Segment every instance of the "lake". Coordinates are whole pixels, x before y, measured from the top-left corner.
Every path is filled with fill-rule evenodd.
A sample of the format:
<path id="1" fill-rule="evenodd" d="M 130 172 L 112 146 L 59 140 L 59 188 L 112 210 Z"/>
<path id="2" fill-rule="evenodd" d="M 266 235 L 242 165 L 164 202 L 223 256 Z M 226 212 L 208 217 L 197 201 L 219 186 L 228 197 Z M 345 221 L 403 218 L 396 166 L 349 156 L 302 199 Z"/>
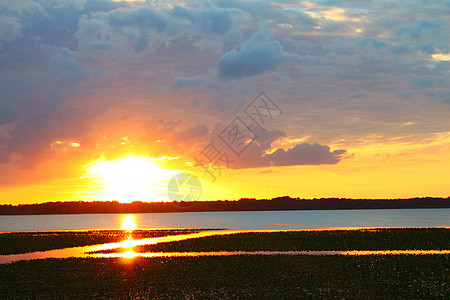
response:
<path id="1" fill-rule="evenodd" d="M 89 214 L 67 215 L 40 215 L 0 216 L 0 232 L 35 231 L 62 230 L 113 229 L 145 229 L 168 228 L 224 228 L 234 230 L 269 229 L 310 229 L 348 227 L 450 227 L 450 208 L 442 209 L 389 209 L 367 210 L 308 210 L 286 211 L 250 211 L 162 213 L 126 214 Z"/>

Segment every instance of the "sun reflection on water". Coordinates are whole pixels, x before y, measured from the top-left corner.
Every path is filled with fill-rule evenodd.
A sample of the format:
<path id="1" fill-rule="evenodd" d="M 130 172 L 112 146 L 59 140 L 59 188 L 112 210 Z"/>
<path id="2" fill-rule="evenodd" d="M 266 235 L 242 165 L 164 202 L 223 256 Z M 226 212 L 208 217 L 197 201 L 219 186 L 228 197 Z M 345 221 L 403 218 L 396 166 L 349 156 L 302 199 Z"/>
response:
<path id="1" fill-rule="evenodd" d="M 134 250 L 131 250 L 121 253 L 121 256 L 122 258 L 131 259 L 135 258 L 138 254 L 133 251 Z"/>
<path id="2" fill-rule="evenodd" d="M 136 246 L 136 242 L 133 238 L 132 236 L 132 232 L 137 229 L 136 222 L 137 224 L 136 219 L 134 215 L 130 214 L 131 215 L 125 215 L 122 217 L 121 224 L 121 229 L 129 233 L 128 238 L 128 239 L 121 242 L 120 243 L 122 247 L 125 250 L 121 253 L 121 257 L 127 259 L 131 259 L 137 256 L 137 255 L 133 250 L 134 246 Z"/>
<path id="3" fill-rule="evenodd" d="M 130 238 L 126 240 L 121 242 L 122 247 L 125 248 L 132 248 L 136 245 L 136 241 L 134 239 Z"/>
<path id="4" fill-rule="evenodd" d="M 134 215 L 125 215 L 122 217 L 121 224 L 121 229 L 124 230 L 128 231 L 132 231 L 137 229 L 136 223 L 136 219 Z"/>
<path id="5" fill-rule="evenodd" d="M 91 257 L 102 258 L 132 258 L 141 257 L 145 258 L 154 257 L 193 257 L 216 256 L 227 256 L 250 255 L 254 256 L 257 255 L 267 256 L 280 255 L 296 255 L 319 256 L 351 256 L 396 255 L 446 255 L 450 254 L 450 250 L 363 250 L 365 251 L 357 250 L 353 250 L 349 251 L 216 251 L 194 252 L 136 252 L 130 251 L 123 253 L 98 253 L 90 254 Z"/>

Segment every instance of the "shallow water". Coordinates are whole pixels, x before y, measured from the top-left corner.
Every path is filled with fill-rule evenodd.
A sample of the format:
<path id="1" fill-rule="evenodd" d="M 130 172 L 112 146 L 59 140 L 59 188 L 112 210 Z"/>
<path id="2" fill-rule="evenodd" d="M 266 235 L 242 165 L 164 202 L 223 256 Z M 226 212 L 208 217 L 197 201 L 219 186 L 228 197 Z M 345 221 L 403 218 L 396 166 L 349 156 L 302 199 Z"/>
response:
<path id="1" fill-rule="evenodd" d="M 130 259 L 136 257 L 188 257 L 211 256 L 255 255 L 429 255 L 450 254 L 450 250 L 359 250 L 345 251 L 227 251 L 205 252 L 155 252 L 137 253 L 132 250 L 136 246 L 148 245 L 167 242 L 173 242 L 216 235 L 223 235 L 252 232 L 276 232 L 282 230 L 222 230 L 218 231 L 205 231 L 194 233 L 161 237 L 133 240 L 126 240 L 121 242 L 69 248 L 35 252 L 22 254 L 4 255 L 0 255 L 0 264 L 10 263 L 14 261 L 53 258 L 67 258 L 71 257 L 82 258 L 90 257 L 97 258 L 123 258 Z M 117 249 L 127 249 L 120 253 L 98 253 L 98 251 Z M 357 228 L 350 228 L 350 230 L 357 230 Z"/>
<path id="2" fill-rule="evenodd" d="M 132 251 L 121 253 L 107 253 L 91 254 L 90 257 L 99 258 L 125 258 L 130 259 L 136 257 L 192 257 L 215 256 L 225 256 L 248 255 L 302 255 L 319 256 L 342 255 L 353 256 L 376 255 L 439 255 L 450 254 L 450 250 L 368 250 L 364 251 L 226 251 L 204 252 L 156 252 L 136 253 Z"/>

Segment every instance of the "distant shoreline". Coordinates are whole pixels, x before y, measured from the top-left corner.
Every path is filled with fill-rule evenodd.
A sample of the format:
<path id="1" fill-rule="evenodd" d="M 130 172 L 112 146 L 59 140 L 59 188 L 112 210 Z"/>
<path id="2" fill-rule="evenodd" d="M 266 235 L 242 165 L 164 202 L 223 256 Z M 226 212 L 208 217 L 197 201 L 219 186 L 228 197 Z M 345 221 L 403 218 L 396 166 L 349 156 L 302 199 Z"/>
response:
<path id="1" fill-rule="evenodd" d="M 432 197 L 401 199 L 357 199 L 335 198 L 307 199 L 293 198 L 285 196 L 271 199 L 252 199 L 246 198 L 238 200 L 229 200 L 178 202 L 143 202 L 137 201 L 130 203 L 122 203 L 115 201 L 103 201 L 85 202 L 81 201 L 63 202 L 51 202 L 36 204 L 0 205 L 0 215 L 35 215 L 58 214 L 97 214 L 120 213 L 159 213 L 182 212 L 201 212 L 224 211 L 269 211 L 292 210 L 338 210 L 361 209 L 413 209 L 436 208 L 450 208 L 450 197 L 446 198 L 436 198 Z"/>

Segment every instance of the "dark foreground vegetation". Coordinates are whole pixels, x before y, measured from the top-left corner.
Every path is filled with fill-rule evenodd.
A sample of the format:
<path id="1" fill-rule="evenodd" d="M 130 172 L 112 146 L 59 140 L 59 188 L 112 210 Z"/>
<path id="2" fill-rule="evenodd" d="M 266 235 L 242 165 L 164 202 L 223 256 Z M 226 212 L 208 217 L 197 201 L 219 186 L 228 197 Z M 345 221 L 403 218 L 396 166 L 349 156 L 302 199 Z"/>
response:
<path id="1" fill-rule="evenodd" d="M 77 258 L 32 260 L 0 265 L 0 299 L 84 299 L 103 298 L 124 299 L 326 299 L 450 299 L 450 255 L 384 255 L 362 256 L 333 256 L 277 255 L 271 256 L 245 255 L 239 256 L 204 257 L 140 258 Z M 423 228 L 395 229 L 246 233 L 208 237 L 134 248 L 135 252 L 146 251 L 281 250 L 336 250 L 429 249 L 450 249 L 449 229 L 437 228 Z M 118 230 L 71 232 L 44 232 L 0 234 L 0 248 L 4 254 L 38 250 L 47 247 L 51 249 L 70 245 L 78 246 L 102 242 L 114 242 L 127 239 L 131 233 L 135 239 L 200 231 L 199 230 L 159 230 L 130 232 Z"/>
<path id="2" fill-rule="evenodd" d="M 75 214 L 98 213 L 147 213 L 180 212 L 223 211 L 259 211 L 282 210 L 322 210 L 345 209 L 390 209 L 413 208 L 450 208 L 450 198 L 433 198 L 429 197 L 423 198 L 399 199 L 377 199 L 379 200 L 363 199 L 326 198 L 320 199 L 307 199 L 293 198 L 287 196 L 270 199 L 241 199 L 237 201 L 203 201 L 181 202 L 151 202 L 151 203 L 136 201 L 132 203 L 121 203 L 116 201 L 72 202 L 51 202 L 38 204 L 4 205 L 0 205 L 0 215 L 54 214 Z"/>
<path id="3" fill-rule="evenodd" d="M 86 299 L 91 298 L 144 299 L 307 299 L 449 299 L 449 257 L 444 255 L 420 256 L 411 255 L 405 256 L 279 256 L 251 256 L 163 258 L 105 259 L 51 259 L 19 262 L 0 266 L 0 293 L 3 299 L 56 299 L 71 298 Z"/>

